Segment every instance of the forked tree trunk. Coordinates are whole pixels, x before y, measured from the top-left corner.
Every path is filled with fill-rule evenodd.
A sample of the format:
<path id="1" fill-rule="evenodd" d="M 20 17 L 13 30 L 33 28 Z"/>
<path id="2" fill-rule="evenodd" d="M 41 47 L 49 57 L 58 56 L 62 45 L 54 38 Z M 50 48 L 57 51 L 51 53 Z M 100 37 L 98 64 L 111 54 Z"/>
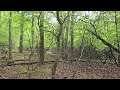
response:
<path id="1" fill-rule="evenodd" d="M 59 58 L 60 48 L 60 37 L 62 33 L 63 24 L 61 20 L 59 15 L 59 11 L 57 11 L 56 13 L 57 17 L 56 15 L 58 21 L 60 25 L 60 26 L 57 37 L 57 51 L 55 60 L 54 64 L 52 68 L 52 79 L 56 78 L 55 77 L 56 70 Z"/>
<path id="2" fill-rule="evenodd" d="M 55 77 L 56 70 L 58 62 L 60 55 L 60 37 L 62 32 L 61 32 L 63 27 L 62 23 L 60 26 L 59 33 L 57 36 L 57 47 L 56 51 L 57 49 L 56 53 L 57 51 L 55 61 L 53 66 L 52 69 L 52 79 L 56 78 Z"/>
<path id="3" fill-rule="evenodd" d="M 60 27 L 58 31 L 58 33 L 56 37 L 57 47 L 57 53 L 55 61 L 52 68 L 52 79 L 56 78 L 55 77 L 56 70 L 59 58 L 60 54 L 60 39 L 63 29 L 63 24 L 65 21 L 67 17 L 67 15 L 64 19 L 62 23 L 59 13 L 59 11 L 56 11 L 56 15 L 58 23 L 59 23 Z"/>

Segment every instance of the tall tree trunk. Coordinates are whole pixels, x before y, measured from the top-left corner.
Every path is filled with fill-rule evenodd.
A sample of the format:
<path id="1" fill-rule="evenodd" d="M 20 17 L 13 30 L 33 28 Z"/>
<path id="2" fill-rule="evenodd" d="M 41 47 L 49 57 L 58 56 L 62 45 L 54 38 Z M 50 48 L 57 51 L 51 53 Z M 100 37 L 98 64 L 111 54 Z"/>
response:
<path id="1" fill-rule="evenodd" d="M 56 14 L 56 16 L 60 26 L 57 37 L 57 49 L 56 58 L 54 64 L 52 68 L 52 79 L 56 78 L 55 77 L 56 70 L 59 58 L 60 48 L 60 39 L 62 32 L 63 24 L 61 20 L 59 15 L 59 11 L 57 11 Z"/>
<path id="2" fill-rule="evenodd" d="M 116 30 L 116 34 L 117 46 L 118 50 L 120 50 L 119 45 L 119 35 L 118 28 L 117 24 L 118 26 L 117 17 L 117 12 L 115 10 L 115 24 Z M 118 56 L 118 62 L 120 65 L 120 53 Z"/>
<path id="3" fill-rule="evenodd" d="M 41 12 L 40 21 L 40 27 L 39 25 L 40 33 L 40 64 L 44 64 L 44 29 L 43 31 L 44 27 L 44 11 Z"/>
<path id="4" fill-rule="evenodd" d="M 9 47 L 8 45 L 9 49 L 9 59 L 12 59 L 12 40 L 11 36 L 12 28 L 12 11 L 10 11 L 9 16 Z"/>
<path id="5" fill-rule="evenodd" d="M 32 39 L 31 52 L 33 51 L 34 41 L 34 12 L 32 10 L 32 28 L 31 33 Z"/>
<path id="6" fill-rule="evenodd" d="M 19 48 L 19 52 L 22 53 L 23 51 L 23 38 L 24 30 L 23 32 L 24 24 L 24 11 L 22 11 L 21 16 L 21 20 L 20 29 L 21 27 L 20 35 L 20 39 Z"/>
<path id="7" fill-rule="evenodd" d="M 64 53 L 64 29 L 62 29 L 62 53 Z"/>
<path id="8" fill-rule="evenodd" d="M 67 52 L 68 50 L 67 49 L 68 37 L 69 25 L 70 18 L 69 15 L 69 10 L 67 13 L 68 15 L 67 24 L 65 28 L 66 28 L 66 32 L 65 39 L 65 55 L 64 55 L 67 59 L 68 57 L 68 53 Z"/>
<path id="9" fill-rule="evenodd" d="M 74 35 L 73 37 L 74 33 L 73 31 L 74 29 L 74 11 L 72 11 L 71 22 L 71 34 L 70 32 L 71 36 L 70 34 L 71 38 L 71 56 L 70 54 L 71 58 L 72 61 L 73 56 L 72 58 L 73 54 L 73 48 L 74 50 L 73 43 L 74 45 L 73 41 L 74 43 L 73 39 Z"/>
<path id="10" fill-rule="evenodd" d="M 118 24 L 117 21 L 117 15 L 115 10 L 115 20 L 116 32 L 116 37 L 118 50 L 119 50 L 119 34 L 117 24 Z"/>

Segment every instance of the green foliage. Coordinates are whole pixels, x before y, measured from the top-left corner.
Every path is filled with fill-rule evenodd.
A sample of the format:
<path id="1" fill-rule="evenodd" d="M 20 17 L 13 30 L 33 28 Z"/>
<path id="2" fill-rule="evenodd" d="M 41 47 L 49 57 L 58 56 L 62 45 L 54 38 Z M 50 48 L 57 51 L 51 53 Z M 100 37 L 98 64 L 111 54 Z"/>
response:
<path id="1" fill-rule="evenodd" d="M 94 28 L 90 23 L 90 22 L 93 23 L 95 22 L 95 26 L 97 31 L 97 34 L 107 41 L 113 45 L 117 46 L 116 45 L 116 43 L 114 45 L 114 42 L 116 39 L 116 28 L 114 20 L 114 15 L 115 15 L 113 11 L 93 11 L 85 16 L 85 12 L 83 11 L 77 11 L 76 10 L 74 20 L 75 18 L 74 33 L 74 47 L 79 47 L 81 44 L 83 34 L 85 38 L 84 41 L 89 44 L 90 42 L 99 50 L 104 50 L 106 47 L 102 42 L 98 40 L 95 36 L 91 35 L 90 34 L 90 33 L 86 31 L 85 35 L 84 32 L 86 27 L 87 28 L 94 32 Z M 53 34 L 47 31 L 48 30 L 57 34 L 59 27 L 58 27 L 59 25 L 56 18 L 56 12 L 54 11 L 45 11 L 44 14 L 44 28 L 45 40 L 44 45 L 45 43 L 45 48 L 49 47 L 52 41 L 55 44 L 51 45 L 51 48 L 56 47 L 56 43 L 55 35 L 53 38 Z M 24 20 L 24 47 L 28 47 L 30 46 L 32 41 L 31 42 L 32 18 L 32 13 L 36 14 L 35 15 L 34 30 L 34 45 L 38 45 L 37 44 L 39 41 L 39 36 L 38 18 L 39 12 L 35 11 L 33 12 L 29 11 L 25 11 L 25 15 L 23 18 L 22 23 Z M 19 45 L 20 33 L 21 27 L 20 29 L 21 19 L 21 12 L 19 12 L 13 11 L 12 24 L 12 42 L 13 52 L 18 50 Z M 7 11 L 1 11 L 0 32 L 0 44 L 8 45 L 8 22 L 9 12 Z M 120 29 L 119 31 L 120 25 L 120 12 L 118 11 L 117 11 L 118 33 L 120 33 Z M 60 11 L 60 16 L 63 22 L 64 19 L 67 15 L 67 11 Z M 70 29 L 68 32 L 68 47 L 70 47 Z M 67 22 L 64 22 L 64 25 L 67 25 Z M 71 19 L 71 13 L 70 15 L 70 21 Z M 84 20 L 85 22 L 81 21 Z M 98 19 L 99 16 L 99 21 Z M 65 33 L 64 34 L 65 36 Z"/>

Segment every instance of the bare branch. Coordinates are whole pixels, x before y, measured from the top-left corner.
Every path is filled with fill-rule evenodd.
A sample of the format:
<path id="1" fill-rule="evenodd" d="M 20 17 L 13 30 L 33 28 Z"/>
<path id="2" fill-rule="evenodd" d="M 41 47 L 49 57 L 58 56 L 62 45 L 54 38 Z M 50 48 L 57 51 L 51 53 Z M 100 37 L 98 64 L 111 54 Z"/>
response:
<path id="1" fill-rule="evenodd" d="M 90 23 L 85 21 L 82 19 L 78 19 L 81 20 L 83 22 L 88 23 Z"/>
<path id="2" fill-rule="evenodd" d="M 58 35 L 53 32 L 49 30 L 45 30 L 44 31 L 49 32 L 53 35 L 56 36 Z"/>
<path id="3" fill-rule="evenodd" d="M 64 18 L 63 23 L 64 23 L 67 18 L 68 18 L 69 14 Z"/>
<path id="4" fill-rule="evenodd" d="M 56 16 L 59 23 L 60 24 L 62 24 L 62 22 L 59 15 L 59 11 L 56 11 Z"/>

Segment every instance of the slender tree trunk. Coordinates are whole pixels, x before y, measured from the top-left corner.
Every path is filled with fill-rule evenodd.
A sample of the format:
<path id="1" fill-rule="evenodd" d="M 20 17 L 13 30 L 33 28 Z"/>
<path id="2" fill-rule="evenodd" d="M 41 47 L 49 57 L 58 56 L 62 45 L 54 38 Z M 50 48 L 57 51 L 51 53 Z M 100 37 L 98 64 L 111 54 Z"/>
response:
<path id="1" fill-rule="evenodd" d="M 73 55 L 73 48 L 74 50 L 73 43 L 74 45 L 73 41 L 74 43 L 73 39 L 74 35 L 73 29 L 74 31 L 74 11 L 72 11 L 71 24 L 71 34 L 70 32 L 71 40 L 71 55 L 70 55 L 72 60 L 73 56 L 72 58 Z"/>
<path id="2" fill-rule="evenodd" d="M 61 51 L 60 50 L 60 38 L 62 33 L 63 25 L 64 24 L 60 24 L 59 34 L 57 36 L 57 52 Z"/>
<path id="3" fill-rule="evenodd" d="M 55 77 L 56 70 L 59 58 L 60 50 L 60 39 L 62 32 L 63 24 L 61 20 L 59 15 L 59 11 L 57 11 L 56 13 L 57 17 L 56 15 L 58 21 L 60 25 L 60 26 L 57 37 L 57 49 L 56 58 L 54 64 L 52 68 L 52 79 L 56 78 Z"/>
<path id="4" fill-rule="evenodd" d="M 67 48 L 68 38 L 68 26 L 65 26 L 65 46 L 64 44 L 65 52 L 65 56 L 67 53 L 66 52 Z"/>
<path id="5" fill-rule="evenodd" d="M 20 39 L 19 48 L 19 52 L 22 53 L 23 51 L 23 38 L 24 30 L 23 32 L 24 24 L 24 11 L 22 11 L 21 16 L 21 20 L 20 29 L 21 27 L 20 35 Z"/>
<path id="6" fill-rule="evenodd" d="M 40 27 L 39 25 L 40 33 L 40 64 L 44 64 L 44 29 L 43 31 L 44 27 L 44 11 L 41 12 L 40 21 Z"/>
<path id="7" fill-rule="evenodd" d="M 67 22 L 66 29 L 65 42 L 65 55 L 64 55 L 67 59 L 68 57 L 68 53 L 67 52 L 68 50 L 67 49 L 68 37 L 69 25 L 70 17 L 68 16 Z M 67 13 L 69 16 L 69 11 Z"/>
<path id="8" fill-rule="evenodd" d="M 9 59 L 12 59 L 12 40 L 11 36 L 12 28 L 12 11 L 10 11 L 9 16 Z"/>
<path id="9" fill-rule="evenodd" d="M 55 61 L 52 68 L 52 79 L 56 78 L 55 77 L 56 70 L 58 62 L 60 55 L 60 39 L 63 29 L 63 23 L 64 23 L 66 18 L 65 17 L 62 23 L 59 13 L 59 11 L 56 11 L 56 17 L 58 22 L 60 26 L 58 33 L 56 37 L 57 43 L 57 53 Z"/>
<path id="10" fill-rule="evenodd" d="M 33 51 L 34 41 L 34 12 L 32 10 L 32 28 L 31 33 L 32 39 L 31 52 Z"/>
<path id="11" fill-rule="evenodd" d="M 62 53 L 64 53 L 64 29 L 62 29 Z"/>
<path id="12" fill-rule="evenodd" d="M 117 19 L 117 12 L 115 10 L 115 22 L 116 30 L 116 34 L 117 46 L 118 50 L 120 50 L 119 45 L 119 35 L 118 28 L 117 24 L 118 26 Z M 118 62 L 120 65 L 120 53 L 118 56 Z"/>
<path id="13" fill-rule="evenodd" d="M 117 15 L 115 10 L 115 23 L 116 29 L 116 33 L 117 45 L 119 51 L 119 34 L 117 24 L 118 24 L 117 21 Z"/>

